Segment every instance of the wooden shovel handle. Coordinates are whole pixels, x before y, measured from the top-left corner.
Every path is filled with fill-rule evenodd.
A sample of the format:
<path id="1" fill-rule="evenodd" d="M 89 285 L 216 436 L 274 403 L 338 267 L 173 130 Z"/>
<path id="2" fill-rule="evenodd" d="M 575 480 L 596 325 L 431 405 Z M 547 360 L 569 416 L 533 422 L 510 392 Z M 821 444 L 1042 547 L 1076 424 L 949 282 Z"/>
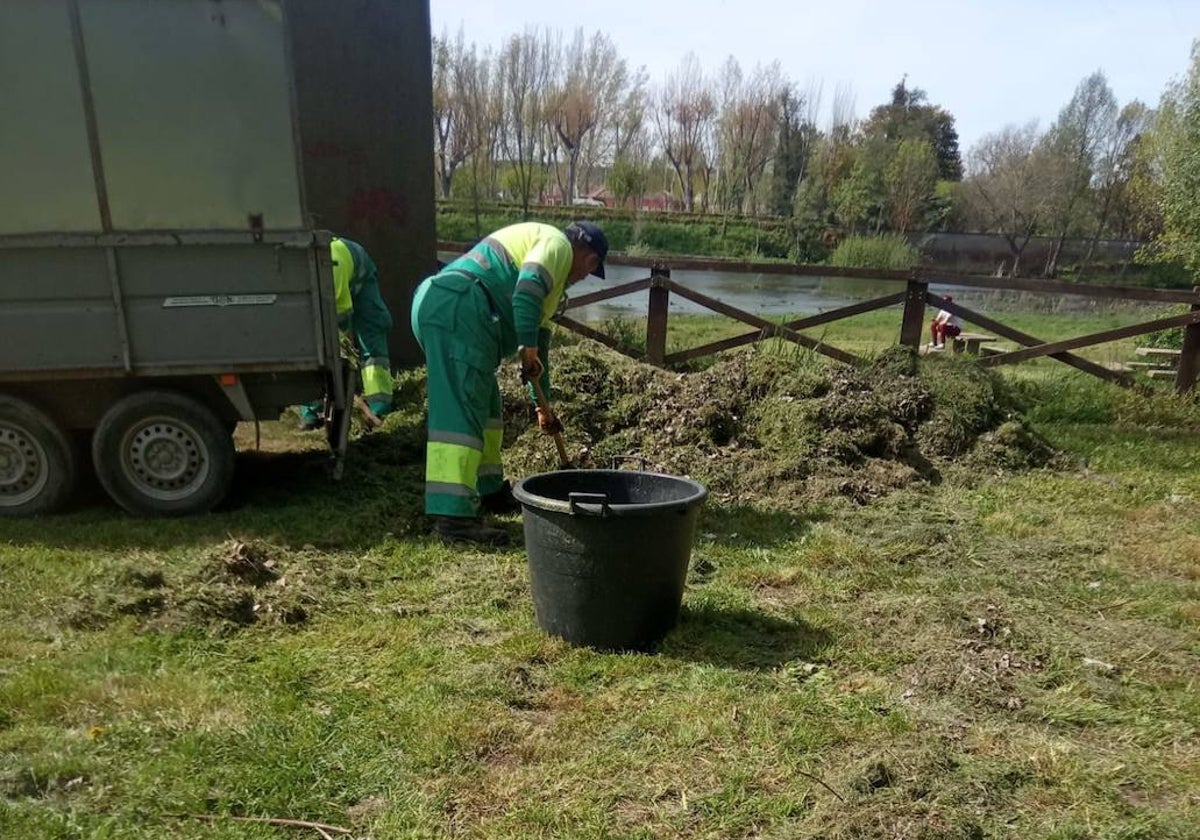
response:
<path id="1" fill-rule="evenodd" d="M 538 404 L 552 418 L 556 417 L 554 413 L 539 381 L 535 378 L 530 380 L 533 385 Z M 562 433 L 556 431 L 553 435 L 559 459 L 560 465 L 566 465 L 570 463 Z"/>

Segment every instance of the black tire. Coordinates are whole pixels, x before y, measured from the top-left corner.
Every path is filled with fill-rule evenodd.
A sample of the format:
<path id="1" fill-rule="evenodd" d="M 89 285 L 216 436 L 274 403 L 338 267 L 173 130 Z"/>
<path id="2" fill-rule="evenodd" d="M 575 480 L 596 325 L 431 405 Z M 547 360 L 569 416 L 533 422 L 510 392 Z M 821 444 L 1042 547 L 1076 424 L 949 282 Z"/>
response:
<path id="1" fill-rule="evenodd" d="M 188 396 L 170 391 L 144 391 L 122 398 L 107 411 L 97 427 L 92 442 L 92 456 L 98 478 L 110 498 L 134 515 L 153 517 L 183 516 L 211 511 L 226 496 L 233 479 L 235 456 L 233 441 L 226 425 L 209 407 Z"/>
<path id="2" fill-rule="evenodd" d="M 71 496 L 75 485 L 76 474 L 74 453 L 65 434 L 48 415 L 23 400 L 0 394 L 0 516 L 27 516 L 51 513 L 61 508 Z"/>

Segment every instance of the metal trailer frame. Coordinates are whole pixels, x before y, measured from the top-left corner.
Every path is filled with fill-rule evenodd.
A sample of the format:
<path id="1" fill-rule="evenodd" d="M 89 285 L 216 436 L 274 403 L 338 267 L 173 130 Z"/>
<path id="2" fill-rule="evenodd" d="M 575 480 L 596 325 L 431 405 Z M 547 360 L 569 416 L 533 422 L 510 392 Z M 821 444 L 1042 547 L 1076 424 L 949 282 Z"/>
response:
<path id="1" fill-rule="evenodd" d="M 341 359 L 327 227 L 364 243 L 381 268 L 381 288 L 396 306 L 433 266 L 433 170 L 431 137 L 410 127 L 430 122 L 428 2 L 356 0 L 353 21 L 331 13 L 329 0 L 278 0 L 241 6 L 217 0 L 184 0 L 151 8 L 211 16 L 211 23 L 234 30 L 241 9 L 276 15 L 287 85 L 280 88 L 278 55 L 268 68 L 265 101 L 277 114 L 286 106 L 293 176 L 274 165 L 275 187 L 258 189 L 279 212 L 231 216 L 232 203 L 220 208 L 222 224 L 170 223 L 178 215 L 191 220 L 208 209 L 201 200 L 170 196 L 152 175 L 177 148 L 166 142 L 153 147 L 145 195 L 130 187 L 130 173 L 139 170 L 138 146 L 106 148 L 101 134 L 142 115 L 113 97 L 114 77 L 132 72 L 112 58 L 122 51 L 123 29 L 110 22 L 131 12 L 115 0 L 26 0 L 37 14 L 66 12 L 71 44 L 59 43 L 61 83 L 70 84 L 70 54 L 78 77 L 82 124 L 72 119 L 65 133 L 86 131 L 86 148 L 78 153 L 91 169 L 95 223 L 20 226 L 0 234 L 0 272 L 16 279 L 0 296 L 0 384 L 3 392 L 40 406 L 64 428 L 92 429 L 108 404 L 149 385 L 183 391 L 215 409 L 228 422 L 276 418 L 280 409 L 325 389 L 335 413 L 331 439 L 339 472 L 348 436 L 354 379 Z M 231 352 L 189 354 L 182 344 L 227 317 L 249 310 L 269 311 L 282 291 L 198 286 L 148 289 L 145 263 L 189 259 L 178 252 L 205 256 L 211 266 L 226 260 L 234 277 L 241 257 L 271 255 L 278 267 L 250 276 L 288 275 L 293 308 L 289 337 L 309 333 L 304 352 L 277 354 L 248 350 L 213 326 L 212 335 Z M 91 282 L 87 295 L 72 299 L 23 283 L 34 260 L 45 258 L 70 285 Z M 99 111 L 84 23 L 88 16 L 110 17 L 108 28 L 98 28 L 106 94 Z M 413 338 L 402 328 L 393 331 L 393 363 L 418 359 Z M 90 341 L 101 351 L 83 359 L 62 349 Z M 131 212 L 131 200 L 158 206 L 160 215 Z M 168 121 L 175 103 L 157 93 L 166 110 L 153 117 Z M 288 179 L 294 178 L 295 215 L 288 210 Z M 79 204 L 58 219 L 89 217 Z M 142 62 L 163 52 L 152 40 Z M 75 304 L 82 319 L 73 323 L 64 311 Z M 64 201 L 81 201 L 78 181 Z M 66 340 L 52 347 L 55 322 Z M 31 195 L 57 199 L 53 186 Z M 72 270 L 72 263 L 88 263 L 92 274 Z M 113 193 L 111 175 L 127 180 Z M 408 82 L 379 86 L 385 76 Z M 120 106 L 114 115 L 105 111 L 103 102 Z M 152 70 L 146 80 L 153 95 L 156 81 Z M 235 175 L 211 167 L 221 180 Z M 303 253 L 303 291 L 297 287 Z M 306 326 L 296 327 L 296 312 L 301 312 Z M 211 26 L 196 38 L 213 38 Z M 179 20 L 166 20 L 178 35 Z M 62 18 L 42 20 L 61 27 Z M 129 223 L 144 216 L 151 224 Z"/>

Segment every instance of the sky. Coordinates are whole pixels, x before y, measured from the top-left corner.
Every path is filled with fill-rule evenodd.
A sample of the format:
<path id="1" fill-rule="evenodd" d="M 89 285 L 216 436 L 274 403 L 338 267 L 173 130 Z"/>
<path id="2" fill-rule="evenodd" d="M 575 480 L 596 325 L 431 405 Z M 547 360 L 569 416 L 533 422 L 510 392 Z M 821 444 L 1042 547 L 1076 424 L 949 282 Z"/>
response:
<path id="1" fill-rule="evenodd" d="M 1083 77 L 1102 69 L 1120 105 L 1137 98 L 1154 106 L 1170 80 L 1186 73 L 1192 40 L 1200 37 L 1200 0 L 907 0 L 840 0 L 818 3 L 802 0 L 622 0 L 585 3 L 560 0 L 429 0 L 434 34 L 463 32 L 469 42 L 493 46 L 528 27 L 549 27 L 569 35 L 579 28 L 606 32 L 632 69 L 643 65 L 656 86 L 692 51 L 712 73 L 732 54 L 747 72 L 759 63 L 779 62 L 784 73 L 803 89 L 820 82 L 825 121 L 837 87 L 851 88 L 858 118 L 889 99 L 891 90 L 905 73 L 910 87 L 925 89 L 932 103 L 945 107 L 955 118 L 964 155 L 984 134 L 1035 119 L 1043 129 L 1053 121 Z"/>

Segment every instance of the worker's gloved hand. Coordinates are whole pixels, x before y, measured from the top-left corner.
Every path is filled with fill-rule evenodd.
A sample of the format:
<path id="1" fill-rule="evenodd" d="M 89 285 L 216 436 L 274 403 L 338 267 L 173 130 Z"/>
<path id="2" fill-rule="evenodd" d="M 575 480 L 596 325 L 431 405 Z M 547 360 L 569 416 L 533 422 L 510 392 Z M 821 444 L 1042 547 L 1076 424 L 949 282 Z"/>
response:
<path id="1" fill-rule="evenodd" d="M 564 428 L 561 422 L 556 416 L 540 407 L 536 409 L 538 423 L 539 427 L 544 434 L 551 435 L 562 433 Z"/>
<path id="2" fill-rule="evenodd" d="M 538 355 L 538 351 L 536 347 L 524 347 L 520 349 L 521 368 L 523 377 L 527 380 L 539 380 L 546 371 Z"/>

